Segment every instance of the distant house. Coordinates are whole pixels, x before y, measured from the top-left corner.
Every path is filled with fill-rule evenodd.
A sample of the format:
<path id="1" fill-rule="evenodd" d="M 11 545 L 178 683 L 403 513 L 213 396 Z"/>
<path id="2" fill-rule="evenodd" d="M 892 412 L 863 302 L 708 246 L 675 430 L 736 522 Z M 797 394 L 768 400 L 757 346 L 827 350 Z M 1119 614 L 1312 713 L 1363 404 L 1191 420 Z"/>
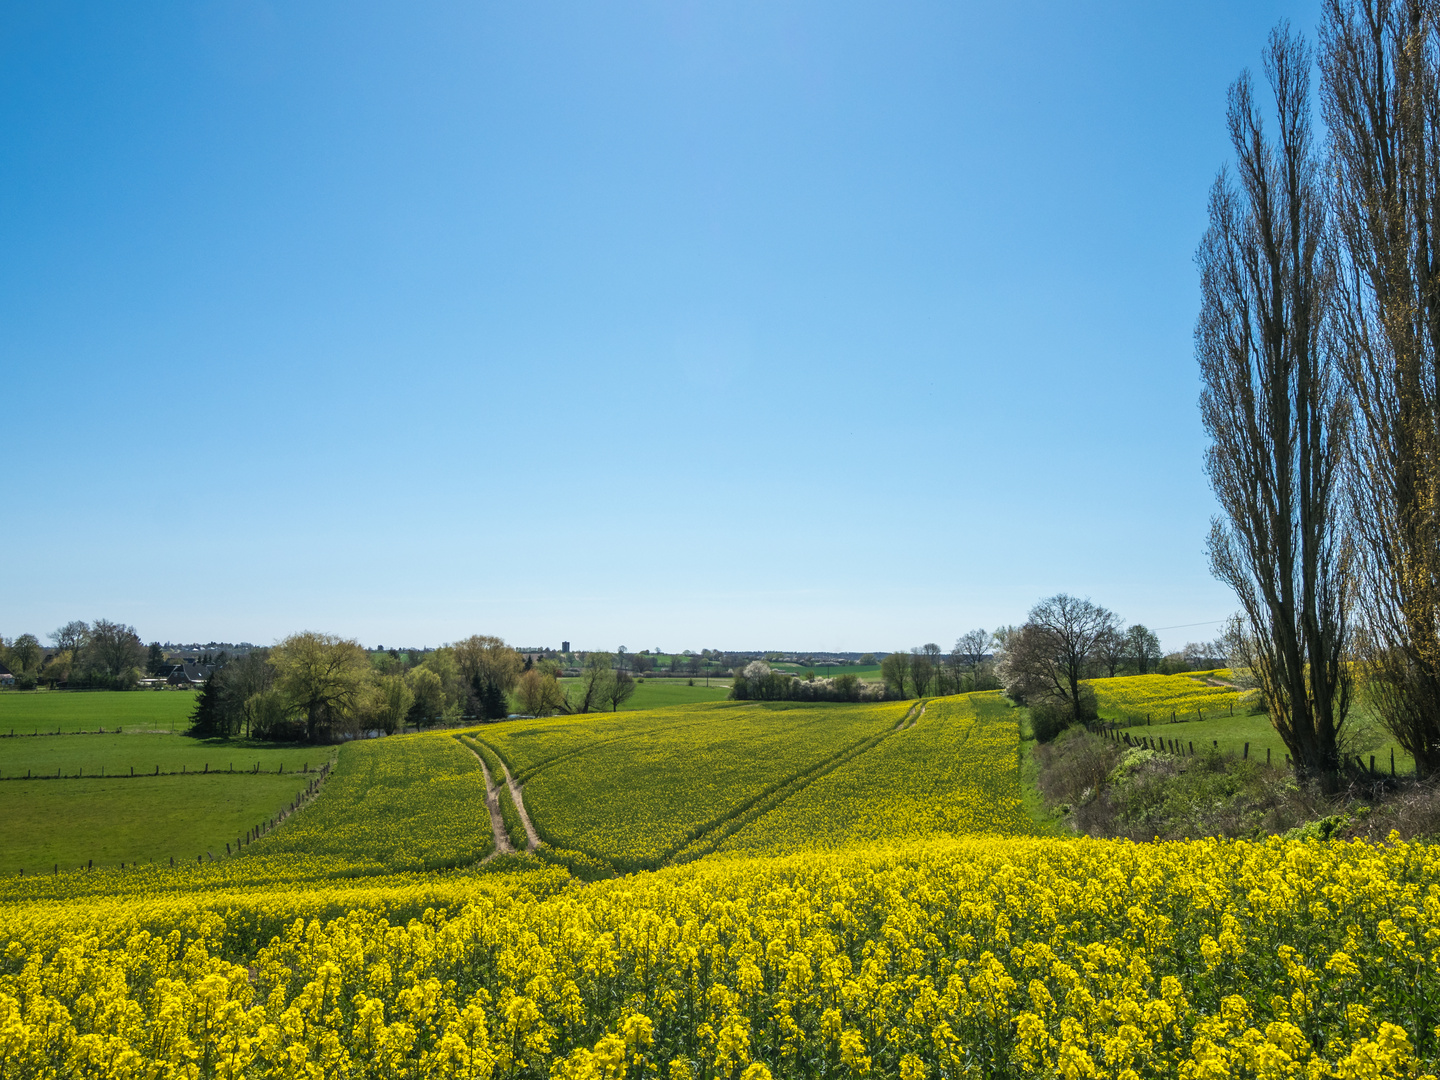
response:
<path id="1" fill-rule="evenodd" d="M 213 665 L 188 662 L 172 666 L 165 680 L 169 685 L 195 688 L 201 686 L 215 669 Z"/>
<path id="2" fill-rule="evenodd" d="M 15 683 L 15 676 L 7 666 L 0 662 L 0 685 L 11 686 Z"/>

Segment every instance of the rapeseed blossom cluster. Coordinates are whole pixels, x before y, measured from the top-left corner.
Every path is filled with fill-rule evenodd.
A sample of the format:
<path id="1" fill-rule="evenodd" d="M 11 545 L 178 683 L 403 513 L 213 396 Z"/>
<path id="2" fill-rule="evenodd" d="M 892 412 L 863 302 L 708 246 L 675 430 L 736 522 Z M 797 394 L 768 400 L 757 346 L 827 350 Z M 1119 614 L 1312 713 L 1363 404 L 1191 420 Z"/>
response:
<path id="1" fill-rule="evenodd" d="M 10 904 L 0 917 L 0 1077 L 467 1077 L 488 1080 L 771 1080 L 782 1077 L 894 1077 L 921 1080 L 969 1076 L 1144 1077 L 1417 1077 L 1435 1072 L 1440 1004 L 1440 857 L 1427 845 L 1287 841 L 1154 844 L 990 837 L 766 858 L 719 858 L 584 886 L 549 873 L 430 880 L 423 895 L 402 879 L 337 891 L 320 910 L 299 890 L 268 889 Z"/>

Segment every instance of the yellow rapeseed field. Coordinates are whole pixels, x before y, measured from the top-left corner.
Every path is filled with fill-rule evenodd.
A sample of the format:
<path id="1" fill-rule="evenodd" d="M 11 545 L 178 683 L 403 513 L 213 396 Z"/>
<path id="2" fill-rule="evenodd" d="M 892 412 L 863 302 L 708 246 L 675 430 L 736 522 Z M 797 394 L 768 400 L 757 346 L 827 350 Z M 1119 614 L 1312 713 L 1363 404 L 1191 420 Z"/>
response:
<path id="1" fill-rule="evenodd" d="M 1234 711 L 1238 714 L 1249 710 L 1248 700 L 1243 692 L 1226 686 L 1213 686 L 1186 675 L 1139 675 L 1088 680 L 1087 684 L 1094 689 L 1101 717 L 1143 723 L 1149 714 L 1155 722 L 1169 721 L 1173 713 L 1179 719 L 1211 718 Z M 1218 676 L 1222 672 L 1198 673 Z"/>
<path id="2" fill-rule="evenodd" d="M 675 775 L 653 786 L 602 755 L 594 776 L 649 836 L 644 815 L 667 816 L 656 795 L 715 771 L 737 802 L 722 842 L 763 854 L 707 854 L 680 865 L 584 884 L 528 855 L 480 862 L 479 823 L 488 823 L 478 761 L 448 733 L 345 746 L 335 776 L 312 805 L 237 858 L 174 869 L 155 867 L 0 880 L 0 1078 L 481 1078 L 485 1080 L 857 1080 L 952 1080 L 963 1076 L 1145 1079 L 1430 1077 L 1440 1055 L 1440 857 L 1427 844 L 1300 841 L 1136 843 L 1033 838 L 1016 803 L 1017 734 L 1004 703 L 983 695 L 931 701 L 916 724 L 896 730 L 911 706 L 722 711 L 732 743 L 642 718 L 645 739 L 670 740 Z M 797 775 L 776 786 L 762 768 L 744 785 L 723 756 L 779 752 L 765 724 L 795 727 Z M 479 733 L 515 762 L 521 752 L 489 727 Z M 597 837 L 620 835 L 619 816 L 609 815 Z M 535 779 L 546 775 L 542 751 L 529 759 Z M 560 862 L 585 855 L 542 848 Z M 532 815 L 541 787 L 524 788 Z"/>
<path id="3" fill-rule="evenodd" d="M 998 692 L 934 699 L 912 725 L 885 738 L 877 747 L 838 766 L 725 841 L 719 850 L 763 854 L 787 853 L 802 848 L 852 847 L 862 842 L 882 842 L 943 835 L 1030 833 L 1032 827 L 1020 797 L 1017 770 L 1011 766 L 1017 751 L 1017 716 Z"/>
<path id="4" fill-rule="evenodd" d="M 560 884 L 558 873 L 459 880 L 428 895 L 454 898 L 406 920 L 390 917 L 421 884 L 350 889 L 347 915 L 306 919 L 306 893 L 200 894 L 74 904 L 29 904 L 0 911 L 0 1076 L 301 1077 L 664 1078 L 1057 1076 L 1062 1077 L 1393 1077 L 1433 1072 L 1440 1004 L 1440 861 L 1428 846 L 1299 842 L 1158 844 L 978 837 L 880 850 L 700 861 L 689 866 L 584 886 Z"/>
<path id="5" fill-rule="evenodd" d="M 766 702 L 727 707 L 703 706 L 629 714 L 634 722 L 608 714 L 497 725 L 481 729 L 474 735 L 507 761 L 515 775 L 525 777 L 525 803 L 538 834 L 555 847 L 575 850 L 622 870 L 655 868 L 691 841 L 720 826 L 758 799 L 827 761 L 893 729 L 910 708 L 909 701 L 845 706 Z"/>

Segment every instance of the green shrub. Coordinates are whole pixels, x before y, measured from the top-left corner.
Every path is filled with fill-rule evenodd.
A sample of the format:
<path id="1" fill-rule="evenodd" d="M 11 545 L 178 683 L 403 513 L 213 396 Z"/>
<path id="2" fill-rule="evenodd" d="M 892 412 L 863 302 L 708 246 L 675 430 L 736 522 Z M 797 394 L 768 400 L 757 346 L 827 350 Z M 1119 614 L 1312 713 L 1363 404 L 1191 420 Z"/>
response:
<path id="1" fill-rule="evenodd" d="M 1069 699 L 1058 694 L 1048 694 L 1029 703 L 1032 729 L 1037 740 L 1043 743 L 1053 741 L 1059 734 L 1076 721 L 1076 710 Z M 1098 717 L 1095 691 L 1089 685 L 1082 685 L 1080 689 L 1078 719 L 1082 723 L 1094 722 Z"/>

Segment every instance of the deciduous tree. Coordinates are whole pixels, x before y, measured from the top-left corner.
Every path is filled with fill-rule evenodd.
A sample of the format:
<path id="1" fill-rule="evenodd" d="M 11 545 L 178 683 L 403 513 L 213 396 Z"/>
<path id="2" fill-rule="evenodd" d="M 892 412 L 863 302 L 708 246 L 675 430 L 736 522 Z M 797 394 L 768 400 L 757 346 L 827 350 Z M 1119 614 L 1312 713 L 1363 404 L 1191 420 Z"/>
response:
<path id="1" fill-rule="evenodd" d="M 1249 75 L 1242 75 L 1230 88 L 1228 124 L 1236 159 L 1236 178 L 1223 169 L 1210 192 L 1210 224 L 1196 257 L 1202 276 L 1202 307 L 1195 335 L 1203 388 L 1200 412 L 1211 443 L 1205 463 L 1224 516 L 1213 521 L 1208 545 L 1212 571 L 1236 592 L 1256 645 L 1256 673 L 1270 707 L 1270 717 L 1302 775 L 1333 778 L 1340 767 L 1338 739 L 1349 706 L 1350 680 L 1346 660 L 1350 551 L 1342 529 L 1339 472 L 1349 413 L 1323 329 L 1334 291 L 1333 269 L 1327 258 L 1325 202 L 1312 143 L 1308 49 L 1283 26 L 1272 32 L 1264 63 L 1275 104 L 1277 128 L 1274 139 L 1266 135 Z"/>
<path id="2" fill-rule="evenodd" d="M 972 672 L 983 662 L 993 646 L 994 636 L 981 627 L 960 635 L 955 644 L 955 651 L 963 657 L 968 670 Z"/>
<path id="3" fill-rule="evenodd" d="M 91 629 L 88 624 L 80 620 L 73 620 L 47 635 L 58 651 L 64 651 L 70 654 L 72 665 L 78 665 L 82 659 L 82 651 L 90 641 Z"/>
<path id="4" fill-rule="evenodd" d="M 910 661 L 910 678 L 917 697 L 923 697 L 928 694 L 937 674 L 937 666 L 934 658 L 940 652 L 937 644 L 912 649 Z M 934 655 L 928 650 L 934 649 Z"/>
<path id="5" fill-rule="evenodd" d="M 134 627 L 104 619 L 96 619 L 89 629 L 89 640 L 83 647 L 84 665 L 89 671 L 99 673 L 114 684 L 130 682 L 144 663 L 145 649 Z"/>
<path id="6" fill-rule="evenodd" d="M 628 700 L 633 694 L 636 688 L 635 679 L 626 671 L 622 669 L 615 671 L 605 688 L 605 701 L 612 706 L 612 712 L 618 711 L 618 705 Z"/>
<path id="7" fill-rule="evenodd" d="M 1321 28 L 1322 99 L 1330 133 L 1331 200 L 1341 262 L 1332 323 L 1341 352 L 1341 368 L 1354 409 L 1348 446 L 1350 518 L 1358 552 L 1360 613 L 1365 631 L 1369 695 L 1382 719 L 1424 775 L 1440 772 L 1440 8 L 1428 0 L 1327 0 Z"/>
<path id="8" fill-rule="evenodd" d="M 517 695 L 520 701 L 522 711 L 533 716 L 543 716 L 564 710 L 566 702 L 565 695 L 554 672 L 541 665 L 524 672 L 517 686 Z"/>
<path id="9" fill-rule="evenodd" d="M 411 670 L 406 676 L 413 698 L 407 718 L 418 728 L 428 727 L 440 722 L 445 706 L 443 683 L 439 675 L 427 667 L 418 667 Z"/>
<path id="10" fill-rule="evenodd" d="M 277 686 L 304 718 L 306 737 L 311 743 L 326 739 L 355 714 L 369 671 L 368 658 L 358 642 L 333 635 L 313 632 L 302 632 L 290 636 L 276 646 L 271 655 L 277 674 Z"/>
<path id="11" fill-rule="evenodd" d="M 375 719 L 380 727 L 387 735 L 394 734 L 403 727 L 405 720 L 414 701 L 414 695 L 402 674 L 382 675 L 376 680 Z"/>
<path id="12" fill-rule="evenodd" d="M 601 652 L 590 652 L 586 657 L 577 690 L 577 698 L 574 705 L 575 711 L 585 713 L 598 709 L 606 700 L 608 685 L 613 676 L 613 659 L 610 654 Z"/>
<path id="13" fill-rule="evenodd" d="M 470 686 L 478 675 L 484 680 L 495 683 L 502 691 L 507 692 L 515 688 L 524 664 L 520 655 L 501 638 L 487 635 L 474 635 L 454 644 L 453 652 L 462 681 Z"/>
<path id="14" fill-rule="evenodd" d="M 1148 674 L 1153 666 L 1157 664 L 1163 655 L 1157 635 L 1142 624 L 1134 624 L 1125 632 L 1125 659 L 1134 666 L 1137 674 Z"/>
<path id="15" fill-rule="evenodd" d="M 1118 621 L 1116 627 L 1101 634 L 1097 639 L 1094 649 L 1094 659 L 1109 677 L 1115 677 L 1126 658 L 1127 642 L 1126 636 Z"/>
<path id="16" fill-rule="evenodd" d="M 9 651 L 21 672 L 27 673 L 38 667 L 42 654 L 42 650 L 38 640 L 35 635 L 28 633 L 20 634 L 11 644 Z"/>
<path id="17" fill-rule="evenodd" d="M 1120 621 L 1113 613 L 1087 599 L 1081 599 L 1062 593 L 1040 601 L 1029 613 L 1027 627 L 1033 627 L 1042 636 L 1034 643 L 1039 658 L 1046 663 L 1049 678 L 1056 692 L 1069 706 L 1073 722 L 1088 719 L 1082 712 L 1081 682 L 1099 641 L 1108 634 L 1113 634 Z"/>
<path id="18" fill-rule="evenodd" d="M 911 667 L 911 657 L 903 652 L 898 651 L 887 654 L 881 662 L 881 674 L 884 681 L 897 697 L 904 698 L 911 696 L 908 691 L 910 685 Z"/>

